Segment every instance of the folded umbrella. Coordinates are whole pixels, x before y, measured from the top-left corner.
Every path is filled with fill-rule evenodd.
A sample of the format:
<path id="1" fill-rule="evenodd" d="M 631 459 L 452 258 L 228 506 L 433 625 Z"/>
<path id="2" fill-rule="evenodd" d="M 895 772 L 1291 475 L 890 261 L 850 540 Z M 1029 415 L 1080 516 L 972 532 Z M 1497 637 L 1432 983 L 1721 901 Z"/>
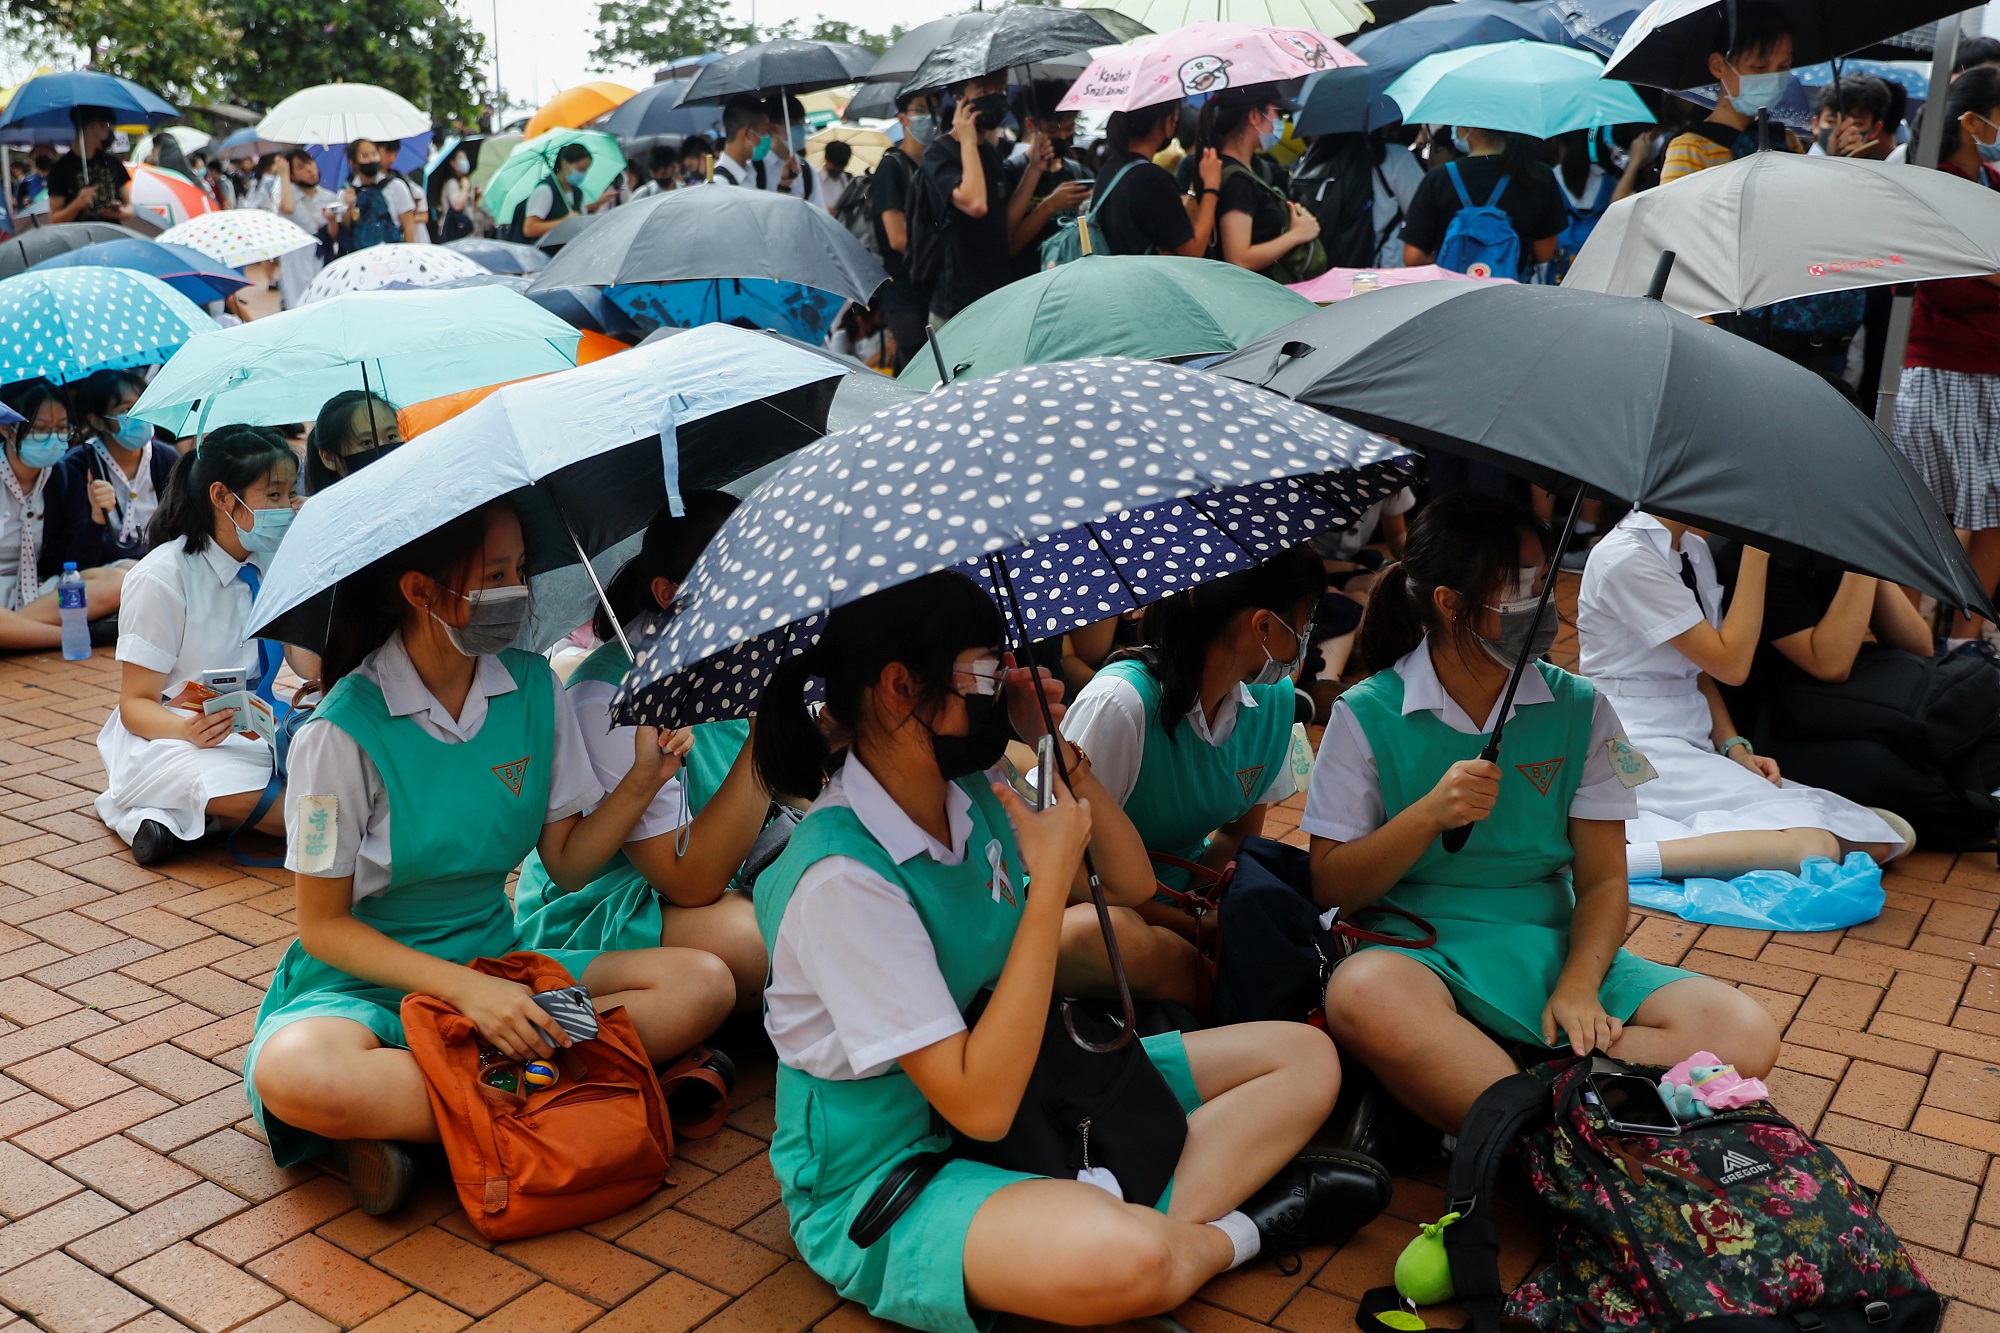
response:
<path id="1" fill-rule="evenodd" d="M 36 75 L 15 89 L 0 115 L 0 140 L 11 142 L 39 141 L 36 131 L 56 131 L 67 137 L 74 134 L 73 109 L 84 105 L 111 109 L 119 125 L 156 125 L 179 117 L 178 110 L 150 90 L 129 80 L 96 71 L 68 71 Z"/>
<path id="2" fill-rule="evenodd" d="M 359 139 L 381 142 L 429 138 L 432 125 L 427 114 L 390 89 L 363 83 L 330 83 L 310 87 L 291 94 L 273 107 L 256 127 L 259 137 L 276 142 L 306 145 L 343 145 Z"/>
<path id="3" fill-rule="evenodd" d="M 1606 76 L 1669 90 L 1696 88 L 1716 81 L 1707 64 L 1719 32 L 1726 32 L 1737 0 L 1656 0 L 1629 26 L 1611 57 Z M 1792 60 L 1795 67 L 1817 64 L 1853 53 L 1964 9 L 1962 0 L 1771 0 L 1784 11 L 1793 33 Z"/>
<path id="4" fill-rule="evenodd" d="M 473 257 L 444 246 L 386 243 L 345 255 L 329 264 L 316 275 L 299 300 L 302 307 L 348 293 L 377 290 L 396 284 L 413 289 L 433 286 L 443 282 L 480 275 L 489 271 Z"/>
<path id="5" fill-rule="evenodd" d="M 484 189 L 494 218 L 505 227 L 538 187 L 553 180 L 557 174 L 557 158 L 562 150 L 572 145 L 582 145 L 592 156 L 580 189 L 586 204 L 596 200 L 624 169 L 627 161 L 614 136 L 599 130 L 556 129 L 518 144 Z"/>
<path id="6" fill-rule="evenodd" d="M 761 97 L 777 92 L 801 93 L 857 82 L 868 75 L 877 58 L 874 52 L 847 42 L 783 38 L 746 46 L 706 64 L 683 91 L 680 103 L 717 103 L 738 95 Z"/>
<path id="7" fill-rule="evenodd" d="M 144 273 L 157 278 L 198 305 L 221 300 L 250 284 L 240 273 L 189 247 L 156 241 L 125 239 L 94 244 L 46 259 L 34 266 L 36 271 L 81 266 L 120 268 Z"/>
<path id="8" fill-rule="evenodd" d="M 1015 5 L 1004 8 L 990 24 L 980 25 L 936 46 L 901 86 L 903 91 L 942 88 L 965 80 L 1118 44 L 1121 39 L 1087 10 L 1067 10 L 1051 5 Z"/>
<path id="9" fill-rule="evenodd" d="M 125 269 L 94 266 L 31 271 L 0 281 L 0 384 L 43 376 L 59 384 L 78 380 L 98 370 L 131 368 L 162 363 L 193 338 L 218 331 L 215 324 L 201 308 L 157 278 Z"/>
<path id="10" fill-rule="evenodd" d="M 69 251 L 104 242 L 147 239 L 132 229 L 112 223 L 96 222 L 79 222 L 35 227 L 0 241 L 0 278 L 7 278 L 26 271 L 43 260 Z"/>
<path id="11" fill-rule="evenodd" d="M 259 208 L 239 208 L 203 214 L 160 233 L 156 239 L 163 243 L 183 245 L 232 268 L 263 262 L 318 244 L 315 237 L 287 219 Z"/>
<path id="12" fill-rule="evenodd" d="M 1304 78 L 1327 69 L 1362 65 L 1363 61 L 1346 48 L 1309 29 L 1201 22 L 1169 33 L 1144 37 L 1124 45 L 1095 52 L 1091 63 L 1058 104 L 1058 110 L 1128 111 L 1171 100 L 1217 92 L 1226 88 Z"/>
<path id="13" fill-rule="evenodd" d="M 1656 117 L 1628 84 L 1604 78 L 1604 62 L 1589 52 L 1535 41 L 1517 40 L 1438 53 L 1424 59 L 1386 88 L 1387 95 L 1401 108 L 1405 122 L 1477 127 L 1546 139 L 1573 130 L 1639 122 L 1651 124 Z"/>
<path id="14" fill-rule="evenodd" d="M 503 241 L 488 237 L 466 237 L 444 243 L 441 248 L 463 254 L 491 272 L 512 275 L 538 273 L 548 263 L 548 254 L 534 246 Z"/>

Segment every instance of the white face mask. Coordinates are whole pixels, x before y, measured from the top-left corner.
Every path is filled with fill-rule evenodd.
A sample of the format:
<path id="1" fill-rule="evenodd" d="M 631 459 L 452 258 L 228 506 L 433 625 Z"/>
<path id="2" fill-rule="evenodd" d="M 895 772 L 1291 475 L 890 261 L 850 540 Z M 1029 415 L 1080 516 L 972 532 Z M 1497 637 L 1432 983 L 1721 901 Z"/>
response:
<path id="1" fill-rule="evenodd" d="M 1301 670 L 1310 651 L 1312 638 L 1310 621 L 1303 634 L 1281 620 L 1280 624 L 1297 638 L 1297 647 L 1294 657 L 1289 661 L 1279 660 L 1272 656 L 1268 647 L 1263 648 L 1267 660 L 1247 684 L 1254 686 L 1268 685 L 1295 678 L 1298 671 Z"/>
<path id="2" fill-rule="evenodd" d="M 469 594 L 452 593 L 468 603 L 467 625 L 461 627 L 451 625 L 430 612 L 455 648 L 464 656 L 473 657 L 494 654 L 513 645 L 533 615 L 531 591 L 525 584 L 508 587 L 478 589 Z"/>

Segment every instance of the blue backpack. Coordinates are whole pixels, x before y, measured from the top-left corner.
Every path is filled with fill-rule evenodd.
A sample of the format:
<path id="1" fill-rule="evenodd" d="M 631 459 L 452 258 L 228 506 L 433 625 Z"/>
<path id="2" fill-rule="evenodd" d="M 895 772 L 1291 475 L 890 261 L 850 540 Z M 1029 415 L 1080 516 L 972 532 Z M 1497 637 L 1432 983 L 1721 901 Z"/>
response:
<path id="1" fill-rule="evenodd" d="M 1597 224 L 1609 207 L 1618 184 L 1617 179 L 1607 173 L 1602 178 L 1596 198 L 1589 208 L 1580 208 L 1564 200 L 1569 220 L 1557 239 L 1555 254 L 1549 266 L 1547 282 L 1561 283 Z"/>
<path id="2" fill-rule="evenodd" d="M 1522 244 L 1510 216 L 1498 206 L 1511 177 L 1503 175 L 1484 204 L 1475 206 L 1466 189 L 1455 161 L 1444 167 L 1462 205 L 1449 223 L 1435 260 L 1437 266 L 1476 277 L 1502 276 L 1519 278 L 1522 271 Z"/>
<path id="3" fill-rule="evenodd" d="M 355 188 L 355 218 L 344 227 L 341 238 L 343 253 L 351 253 L 385 243 L 402 240 L 400 221 L 392 214 L 381 185 L 362 185 Z"/>

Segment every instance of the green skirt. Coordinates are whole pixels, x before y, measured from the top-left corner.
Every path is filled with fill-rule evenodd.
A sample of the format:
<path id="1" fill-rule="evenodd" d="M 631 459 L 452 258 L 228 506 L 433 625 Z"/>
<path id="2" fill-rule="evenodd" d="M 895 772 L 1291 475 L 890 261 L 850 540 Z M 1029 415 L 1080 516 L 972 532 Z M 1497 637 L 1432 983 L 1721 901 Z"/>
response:
<path id="1" fill-rule="evenodd" d="M 662 938 L 663 910 L 660 897 L 641 872 L 620 852 L 601 875 L 576 892 L 566 893 L 551 880 L 537 853 L 531 853 L 523 864 L 515 886 L 514 915 L 521 936 L 528 947 L 546 952 L 550 949 L 624 950 L 659 947 Z"/>

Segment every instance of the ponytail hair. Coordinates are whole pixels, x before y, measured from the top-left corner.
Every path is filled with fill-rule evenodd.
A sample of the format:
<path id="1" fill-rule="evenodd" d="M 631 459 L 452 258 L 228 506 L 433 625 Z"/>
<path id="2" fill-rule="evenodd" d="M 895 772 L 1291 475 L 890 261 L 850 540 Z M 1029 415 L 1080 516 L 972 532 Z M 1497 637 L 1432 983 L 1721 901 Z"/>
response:
<path id="1" fill-rule="evenodd" d="M 1386 568 L 1372 592 L 1358 632 L 1357 653 L 1363 670 L 1370 673 L 1386 669 L 1415 649 L 1428 634 L 1447 638 L 1463 629 L 1439 614 L 1434 595 L 1438 587 L 1452 590 L 1469 608 L 1486 602 L 1501 582 L 1520 567 L 1521 534 L 1533 533 L 1546 550 L 1549 532 L 1529 511 L 1513 502 L 1473 492 L 1459 492 L 1430 502 L 1410 524 L 1403 560 Z"/>
<path id="2" fill-rule="evenodd" d="M 1217 95 L 1210 98 L 1200 111 L 1197 124 L 1197 138 L 1201 147 L 1212 147 L 1221 152 L 1226 142 L 1242 129 L 1252 114 L 1262 103 L 1254 100 L 1246 101 Z"/>
<path id="3" fill-rule="evenodd" d="M 1004 624 L 992 600 L 967 576 L 947 569 L 892 587 L 832 610 L 816 645 L 778 665 L 759 702 L 752 757 L 759 780 L 774 794 L 804 799 L 817 797 L 829 773 L 832 755 L 826 734 L 807 708 L 806 687 L 815 676 L 824 681 L 825 715 L 852 738 L 863 720 L 865 697 L 890 663 L 903 663 L 925 686 L 925 701 L 939 700 L 950 692 L 955 658 L 967 648 L 998 647 L 1004 641 Z"/>
<path id="4" fill-rule="evenodd" d="M 658 609 L 652 590 L 652 582 L 663 577 L 678 585 L 685 582 L 692 565 L 739 503 L 737 498 L 722 491 L 692 490 L 683 493 L 684 516 L 675 518 L 665 506 L 655 516 L 646 529 L 640 550 L 621 567 L 605 587 L 606 597 L 619 622 L 627 625 L 643 614 Z M 616 634 L 610 617 L 601 603 L 593 616 L 593 627 L 599 641 L 610 641 Z"/>
<path id="5" fill-rule="evenodd" d="M 218 514 L 208 492 L 216 481 L 239 495 L 281 467 L 297 472 L 299 457 L 280 434 L 267 428 L 232 423 L 206 435 L 197 448 L 181 456 L 174 464 L 158 507 L 148 526 L 148 545 L 158 547 L 183 539 L 191 553 L 200 554 L 212 540 Z"/>
<path id="6" fill-rule="evenodd" d="M 1178 98 L 1128 111 L 1116 111 L 1111 114 L 1106 127 L 1105 138 L 1107 146 L 1112 153 L 1123 155 L 1132 152 L 1130 145 L 1134 138 L 1144 140 L 1154 132 L 1162 122 L 1171 119 L 1178 120 L 1183 103 Z"/>
<path id="7" fill-rule="evenodd" d="M 1195 587 L 1147 607 L 1140 626 L 1144 647 L 1115 654 L 1111 660 L 1139 660 L 1161 685 L 1160 720 L 1169 737 L 1197 703 L 1209 649 L 1243 614 L 1263 609 L 1287 617 L 1307 602 L 1316 605 L 1326 588 L 1326 572 L 1320 557 L 1308 546 L 1299 545 L 1253 567 Z"/>

